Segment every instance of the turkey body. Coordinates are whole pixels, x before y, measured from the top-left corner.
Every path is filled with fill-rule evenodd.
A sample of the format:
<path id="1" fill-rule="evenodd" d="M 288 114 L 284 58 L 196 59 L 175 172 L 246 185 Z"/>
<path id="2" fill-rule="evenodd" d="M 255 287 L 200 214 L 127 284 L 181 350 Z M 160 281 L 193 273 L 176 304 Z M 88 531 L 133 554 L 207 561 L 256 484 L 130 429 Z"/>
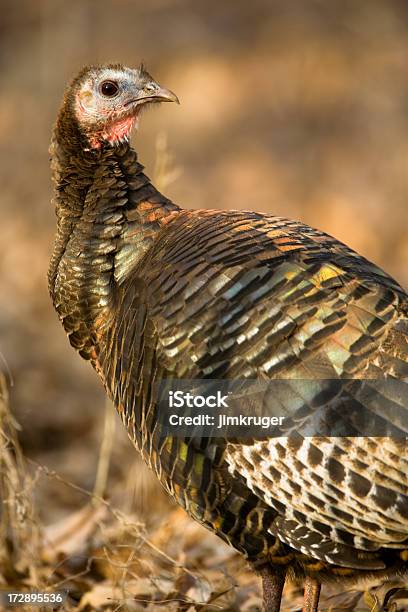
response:
<path id="1" fill-rule="evenodd" d="M 193 517 L 240 551 L 255 565 L 287 566 L 298 576 L 313 575 L 320 579 L 336 575 L 352 579 L 363 574 L 406 572 L 408 555 L 408 509 L 407 406 L 399 396 L 386 398 L 393 407 L 382 437 L 304 437 L 297 435 L 259 440 L 231 441 L 217 437 L 199 439 L 160 435 L 153 385 L 164 379 L 239 379 L 284 380 L 296 397 L 296 382 L 302 379 L 317 381 L 312 396 L 302 400 L 310 412 L 325 404 L 321 380 L 346 381 L 337 405 L 360 401 L 355 380 L 385 378 L 404 380 L 408 374 L 407 295 L 394 279 L 335 239 L 298 222 L 251 211 L 182 210 L 158 192 L 145 175 L 128 143 L 90 151 L 78 146 L 78 140 L 58 126 L 53 140 L 52 151 L 58 230 L 49 273 L 50 294 L 72 345 L 97 370 L 135 445 L 168 492 Z M 402 436 L 387 437 L 388 427 L 397 429 Z"/>

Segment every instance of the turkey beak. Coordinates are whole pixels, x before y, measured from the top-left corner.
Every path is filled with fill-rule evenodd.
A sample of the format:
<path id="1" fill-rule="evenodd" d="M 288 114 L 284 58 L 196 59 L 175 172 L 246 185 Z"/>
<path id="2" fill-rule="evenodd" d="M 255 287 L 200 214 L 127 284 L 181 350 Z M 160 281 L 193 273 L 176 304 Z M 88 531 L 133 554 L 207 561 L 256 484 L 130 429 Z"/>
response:
<path id="1" fill-rule="evenodd" d="M 180 104 L 178 97 L 170 90 L 166 88 L 159 87 L 158 91 L 154 93 L 153 98 L 157 99 L 158 101 L 169 102 L 175 102 L 178 104 Z"/>
<path id="2" fill-rule="evenodd" d="M 166 88 L 160 86 L 156 84 L 155 89 L 151 88 L 150 90 L 141 92 L 138 96 L 138 101 L 142 102 L 146 102 L 150 101 L 155 102 L 175 102 L 178 104 L 180 104 L 178 97 L 170 90 Z"/>

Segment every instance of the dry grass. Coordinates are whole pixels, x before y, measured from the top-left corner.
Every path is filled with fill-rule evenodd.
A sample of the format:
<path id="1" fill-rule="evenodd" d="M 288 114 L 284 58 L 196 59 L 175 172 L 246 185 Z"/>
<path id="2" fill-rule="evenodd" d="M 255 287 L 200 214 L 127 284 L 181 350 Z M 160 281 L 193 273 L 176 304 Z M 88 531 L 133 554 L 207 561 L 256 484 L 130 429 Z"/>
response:
<path id="1" fill-rule="evenodd" d="M 27 463 L 20 446 L 17 433 L 19 426 L 9 410 L 8 405 L 8 396 L 5 376 L 0 373 L 0 499 L 2 503 L 0 518 L 0 556 L 1 582 L 10 586 L 21 584 L 22 580 L 28 585 L 40 585 L 39 563 L 42 535 L 34 500 L 35 479 L 28 470 Z"/>

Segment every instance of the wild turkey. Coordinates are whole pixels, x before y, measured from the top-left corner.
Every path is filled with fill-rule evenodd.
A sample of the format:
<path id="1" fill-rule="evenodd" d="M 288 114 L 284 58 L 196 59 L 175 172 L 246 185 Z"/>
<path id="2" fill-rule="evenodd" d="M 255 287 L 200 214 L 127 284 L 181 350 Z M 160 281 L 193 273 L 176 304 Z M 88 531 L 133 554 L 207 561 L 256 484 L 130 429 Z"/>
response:
<path id="1" fill-rule="evenodd" d="M 399 437 L 316 437 L 286 436 L 242 441 L 217 438 L 195 439 L 157 436 L 153 384 L 162 379 L 280 379 L 294 385 L 298 379 L 347 380 L 407 377 L 407 296 L 396 281 L 334 238 L 298 222 L 254 212 L 181 209 L 156 190 L 144 173 L 127 139 L 146 104 L 178 100 L 172 92 L 159 86 L 142 66 L 136 70 L 116 65 L 84 68 L 67 89 L 53 135 L 51 149 L 58 230 L 49 271 L 49 287 L 54 306 L 74 348 L 94 366 L 120 414 L 132 440 L 168 492 L 188 513 L 246 556 L 263 578 L 265 609 L 278 611 L 286 573 L 305 581 L 305 610 L 317 610 L 321 580 L 334 579 L 352 582 L 365 575 L 391 576 L 408 570 L 408 504 L 406 404 L 398 397 L 388 397 L 390 404 L 400 409 Z M 306 402 L 310 412 L 326 404 L 319 386 Z"/>

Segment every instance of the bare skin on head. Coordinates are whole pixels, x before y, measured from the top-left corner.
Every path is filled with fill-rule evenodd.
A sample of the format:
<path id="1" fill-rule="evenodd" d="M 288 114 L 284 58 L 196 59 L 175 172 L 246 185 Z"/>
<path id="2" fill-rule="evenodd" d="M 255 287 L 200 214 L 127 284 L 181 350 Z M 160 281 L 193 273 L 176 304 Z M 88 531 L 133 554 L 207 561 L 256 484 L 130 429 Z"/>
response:
<path id="1" fill-rule="evenodd" d="M 147 103 L 164 102 L 178 102 L 178 98 L 174 93 L 158 84 L 145 69 L 142 65 L 137 69 L 126 68 L 118 65 L 113 65 L 105 67 L 87 69 L 85 78 L 79 80 L 75 89 L 73 104 L 76 119 L 80 128 L 88 140 L 90 149 L 99 149 L 105 143 L 115 145 L 128 141 L 132 128 L 138 126 L 138 121 L 141 110 Z"/>

